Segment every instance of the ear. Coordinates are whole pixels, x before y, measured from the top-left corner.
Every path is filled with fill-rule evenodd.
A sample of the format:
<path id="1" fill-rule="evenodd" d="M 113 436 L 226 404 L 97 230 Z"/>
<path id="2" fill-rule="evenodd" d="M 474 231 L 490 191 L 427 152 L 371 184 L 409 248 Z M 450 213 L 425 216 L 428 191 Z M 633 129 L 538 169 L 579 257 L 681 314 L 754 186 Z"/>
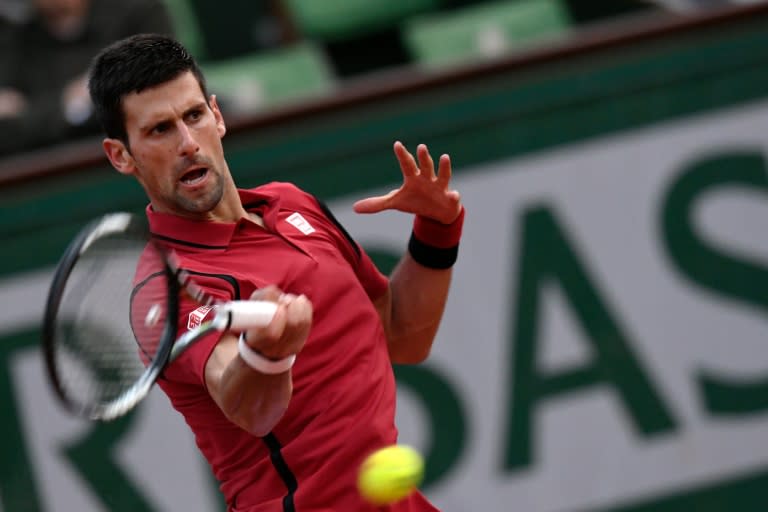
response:
<path id="1" fill-rule="evenodd" d="M 226 126 L 221 112 L 218 105 L 216 95 L 211 95 L 210 102 L 210 106 L 213 112 L 216 122 L 217 126 L 217 130 L 221 139 L 226 133 Z"/>
<path id="2" fill-rule="evenodd" d="M 103 140 L 102 145 L 107 157 L 114 168 L 119 172 L 126 175 L 134 175 L 136 168 L 135 161 L 124 143 L 118 139 L 107 138 Z"/>

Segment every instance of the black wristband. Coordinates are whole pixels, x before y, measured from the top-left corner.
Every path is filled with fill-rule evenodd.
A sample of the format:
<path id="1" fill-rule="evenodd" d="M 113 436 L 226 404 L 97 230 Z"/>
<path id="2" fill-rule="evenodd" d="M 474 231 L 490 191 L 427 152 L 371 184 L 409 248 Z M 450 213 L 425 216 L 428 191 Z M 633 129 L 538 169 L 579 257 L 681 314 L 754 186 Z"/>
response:
<path id="1" fill-rule="evenodd" d="M 417 239 L 412 232 L 408 245 L 408 251 L 416 262 L 426 267 L 436 269 L 448 269 L 452 267 L 457 260 L 459 244 L 448 248 L 440 248 L 428 245 Z"/>

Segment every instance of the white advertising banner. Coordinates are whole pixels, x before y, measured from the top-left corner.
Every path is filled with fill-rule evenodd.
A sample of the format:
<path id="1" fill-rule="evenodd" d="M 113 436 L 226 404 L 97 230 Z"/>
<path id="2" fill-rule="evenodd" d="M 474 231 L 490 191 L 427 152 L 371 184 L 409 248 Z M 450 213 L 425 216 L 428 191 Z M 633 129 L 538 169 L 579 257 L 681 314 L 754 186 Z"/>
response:
<path id="1" fill-rule="evenodd" d="M 768 381 L 768 288 L 754 288 L 768 282 L 768 171 L 763 159 L 768 153 L 768 103 L 676 122 L 457 173 L 454 183 L 467 207 L 465 229 L 448 306 L 429 364 L 451 380 L 467 414 L 468 436 L 461 459 L 428 493 L 447 510 L 506 510 L 545 511 L 590 510 L 676 492 L 768 466 L 768 440 L 768 408 L 733 414 L 712 411 L 704 402 L 701 375 L 722 376 L 722 381 L 746 384 L 754 380 Z M 620 391 L 623 377 L 606 375 L 539 396 L 530 407 L 528 440 L 515 440 L 510 417 L 516 405 L 514 389 L 514 364 L 525 358 L 520 343 L 537 348 L 530 369 L 536 374 L 518 383 L 533 388 L 532 380 L 555 381 L 583 370 L 610 371 L 608 351 L 622 347 L 631 351 L 634 368 L 646 377 L 642 392 Z M 732 266 L 752 264 L 762 280 L 746 284 L 763 302 L 744 300 L 730 290 L 727 280 L 738 279 L 723 269 L 720 289 L 693 281 L 684 265 L 696 266 L 696 254 L 672 256 L 669 240 L 683 196 L 701 180 L 701 193 L 690 200 L 691 230 L 709 246 L 734 260 Z M 334 203 L 341 221 L 362 244 L 402 251 L 410 220 L 400 213 L 362 217 L 349 212 L 351 203 Z M 409 418 L 421 414 L 406 406 L 401 409 L 402 439 L 422 446 L 433 434 Z M 537 301 L 537 318 L 526 317 L 531 307 L 521 307 L 520 301 Z M 520 323 L 534 324 L 535 338 L 521 331 Z M 573 277 L 573 258 L 587 281 Z M 527 448 L 529 457 L 505 451 Z M 546 262 L 521 262 L 523 256 Z M 546 243 L 555 234 L 561 243 Z"/>
<path id="2" fill-rule="evenodd" d="M 517 510 L 536 512 L 603 510 L 691 491 L 768 469 L 768 296 L 768 135 L 768 102 L 694 117 L 469 169 L 456 160 L 454 183 L 467 207 L 466 224 L 448 306 L 431 358 L 414 373 L 403 374 L 398 411 L 401 439 L 429 454 L 432 466 L 426 494 L 446 511 Z M 159 393 L 144 407 L 108 455 L 152 508 L 158 510 L 210 511 L 219 497 L 180 418 Z M 101 502 L 61 450 L 78 444 L 91 428 L 63 415 L 43 380 L 41 356 L 35 347 L 19 351 L 9 360 L 11 384 L 41 506 L 45 511 L 102 510 Z M 383 192 L 374 189 L 353 198 L 337 198 L 329 204 L 347 230 L 372 253 L 401 254 L 410 229 L 410 217 L 396 212 L 361 217 L 350 210 L 354 199 Z M 0 282 L 0 336 L 37 325 L 50 277 L 48 271 Z"/>

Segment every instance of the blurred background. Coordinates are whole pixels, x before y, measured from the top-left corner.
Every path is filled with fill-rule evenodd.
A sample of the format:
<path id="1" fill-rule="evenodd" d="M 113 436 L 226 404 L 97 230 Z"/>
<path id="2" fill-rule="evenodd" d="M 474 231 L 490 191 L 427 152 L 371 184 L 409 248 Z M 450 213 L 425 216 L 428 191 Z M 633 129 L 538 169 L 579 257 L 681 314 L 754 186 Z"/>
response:
<path id="1" fill-rule="evenodd" d="M 92 217 L 113 210 L 141 211 L 147 201 L 137 184 L 113 171 L 104 157 L 83 81 L 90 60 L 102 46 L 135 32 L 175 34 L 197 57 L 229 123 L 225 146 L 231 171 L 242 188 L 274 180 L 291 181 L 321 197 L 386 272 L 405 248 L 411 220 L 398 212 L 359 217 L 351 211 L 352 201 L 396 187 L 401 178 L 391 147 L 399 139 L 411 149 L 424 141 L 435 155 L 449 153 L 468 214 L 452 292 L 433 353 L 423 366 L 396 368 L 401 441 L 416 446 L 428 458 L 424 492 L 446 512 L 488 510 L 539 512 L 765 511 L 768 504 L 768 2 L 686 0 L 593 2 L 584 0 L 293 0 L 208 2 L 203 0 L 0 0 L 0 243 L 0 439 L 0 511 L 224 511 L 217 487 L 179 416 L 159 392 L 127 418 L 105 425 L 86 424 L 64 414 L 45 381 L 39 345 L 39 325 L 52 270 L 71 237 Z"/>

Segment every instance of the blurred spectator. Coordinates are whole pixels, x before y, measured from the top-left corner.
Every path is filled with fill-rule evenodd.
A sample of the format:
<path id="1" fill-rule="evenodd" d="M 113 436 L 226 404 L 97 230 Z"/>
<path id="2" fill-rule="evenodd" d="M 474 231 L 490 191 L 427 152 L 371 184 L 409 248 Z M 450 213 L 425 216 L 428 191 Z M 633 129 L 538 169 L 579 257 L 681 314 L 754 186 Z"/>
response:
<path id="1" fill-rule="evenodd" d="M 196 15 L 205 40 L 206 58 L 213 60 L 221 60 L 279 47 L 296 40 L 297 35 L 282 0 L 227 0 L 227 9 L 222 9 L 220 3 L 209 0 L 189 0 L 189 4 Z"/>
<path id="2" fill-rule="evenodd" d="M 173 34 L 171 19 L 162 0 L 30 0 L 31 6 L 28 20 L 0 19 L 0 45 L 3 49 L 0 59 L 0 156 L 33 149 L 81 136 L 101 133 L 91 115 L 91 106 L 86 86 L 86 73 L 92 57 L 105 45 L 135 33 L 149 32 Z"/>

